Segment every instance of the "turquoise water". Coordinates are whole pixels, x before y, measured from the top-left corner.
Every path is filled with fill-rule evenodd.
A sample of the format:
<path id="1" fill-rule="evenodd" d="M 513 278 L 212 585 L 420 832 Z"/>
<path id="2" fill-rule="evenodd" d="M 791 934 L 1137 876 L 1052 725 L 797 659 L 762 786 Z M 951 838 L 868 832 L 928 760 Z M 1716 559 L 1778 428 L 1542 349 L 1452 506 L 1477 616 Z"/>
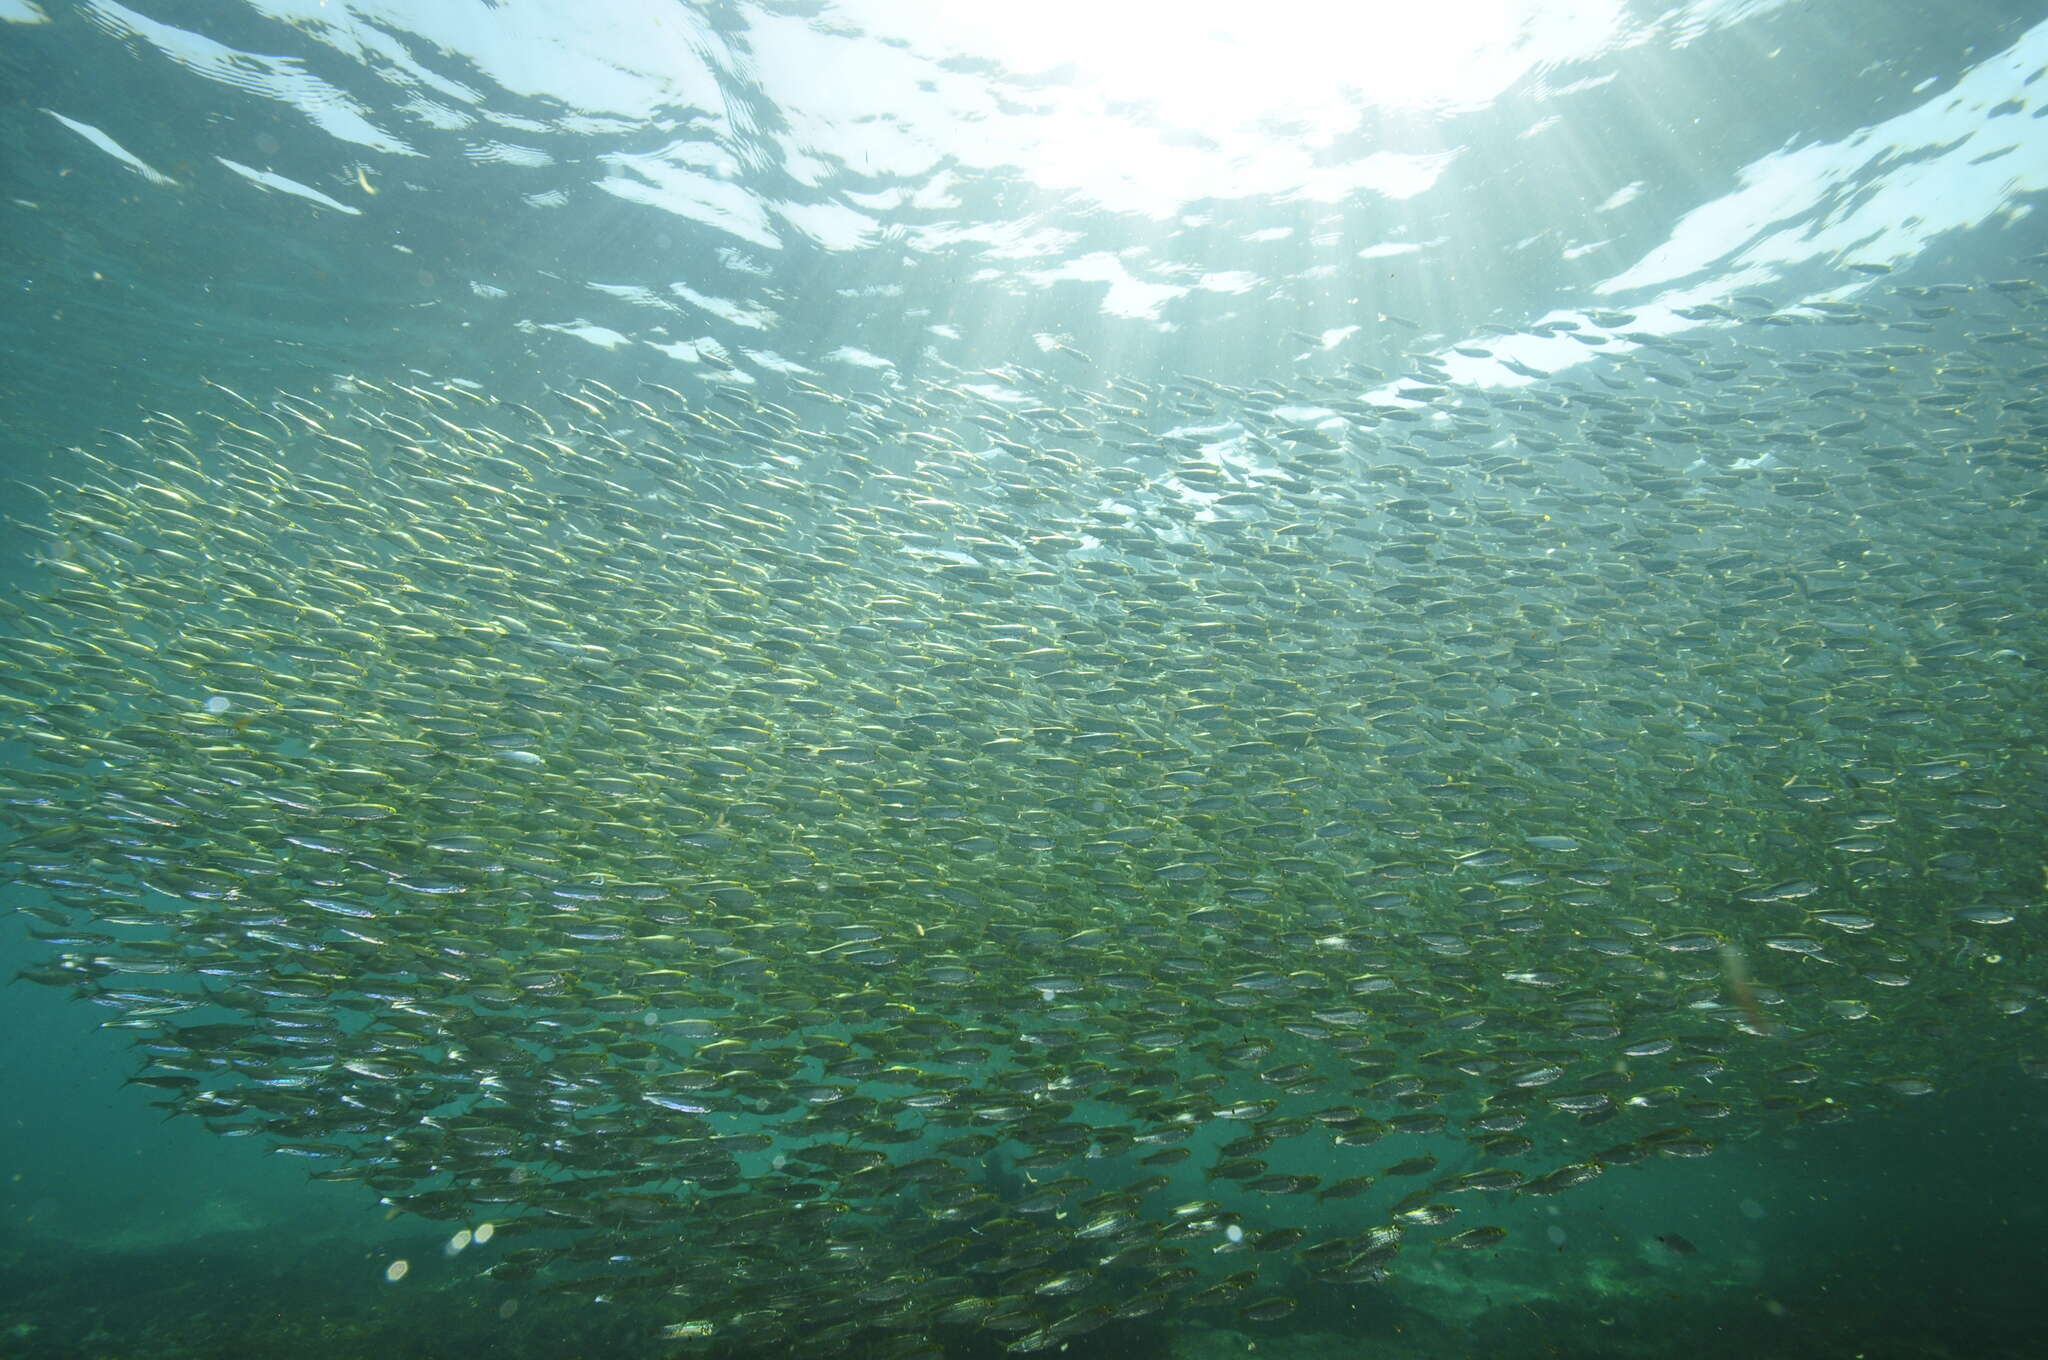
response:
<path id="1" fill-rule="evenodd" d="M 2046 811 L 2039 393 L 2048 371 L 2048 7 L 1809 3 L 1416 6 L 1 2 L 9 907 L 0 995 L 0 1355 L 2034 1354 L 2048 1052 L 2039 1038 Z M 770 563 L 855 527 L 846 594 L 777 610 L 804 641 L 844 628 L 815 715 L 759 717 L 731 686 L 689 694 L 674 722 L 726 755 L 793 732 L 778 794 L 851 800 L 760 820 L 704 771 L 641 846 L 705 820 L 663 887 L 737 879 L 769 898 L 750 925 L 840 930 L 851 918 L 767 887 L 802 852 L 898 952 L 860 984 L 953 1025 L 1049 1044 L 1086 1093 L 1062 1119 L 1112 1131 L 1151 1117 L 1089 1064 L 1124 1063 L 1144 1084 L 1265 1097 L 1283 1117 L 1362 1100 L 1387 1120 L 1414 1072 L 1461 1128 L 1510 1071 L 1553 1049 L 1590 1105 L 1542 1114 L 1525 1153 L 1400 1132 L 1360 1163 L 1317 1140 L 1258 1150 L 1271 1172 L 1329 1186 L 1363 1167 L 1381 1184 L 1358 1199 L 1241 1191 L 1210 1174 L 1245 1127 L 1213 1116 L 1127 1231 L 1167 1223 L 1169 1204 L 1227 1198 L 1256 1234 L 1304 1229 L 1304 1244 L 1388 1221 L 1389 1165 L 1424 1154 L 1460 1217 L 1406 1229 L 1386 1278 L 1333 1284 L 1287 1245 L 1238 1251 L 1220 1218 L 1169 1304 L 1053 1329 L 1146 1287 L 1109 1267 L 1073 1304 L 969 1242 L 956 1271 L 941 1255 L 867 1283 L 806 1276 L 781 1237 L 749 1241 L 781 1288 L 756 1308 L 684 1241 L 689 1311 L 583 1274 L 576 1250 L 531 1273 L 466 1235 L 518 1215 L 409 1198 L 493 1166 L 437 1166 L 403 1190 L 310 1179 L 293 1141 L 346 1170 L 469 1107 L 427 1102 L 400 1114 L 324 1062 L 316 1133 L 166 1113 L 165 1089 L 130 1083 L 147 1007 L 73 970 L 31 982 L 67 951 L 124 953 L 129 899 L 165 911 L 119 800 L 196 766 L 133 737 L 224 714 L 294 785 L 398 806 L 355 844 L 401 885 L 468 853 L 410 779 L 364 794 L 270 683 L 180 667 L 178 636 L 269 620 L 274 649 L 237 634 L 210 662 L 252 658 L 275 675 L 321 666 L 237 570 L 301 593 L 323 552 L 365 600 L 388 588 L 379 567 L 427 581 L 377 527 L 471 533 L 504 557 L 519 590 L 424 606 L 443 640 L 532 599 L 532 633 L 732 590 L 733 561 Z M 251 979 L 303 978 L 299 937 L 241 947 L 245 972 L 208 974 L 204 916 L 179 916 L 176 1023 L 279 1015 L 357 1034 L 353 988 L 269 1008 L 232 995 Z M 919 763 L 953 749 L 940 726 L 894 729 L 901 752 L 866 774 L 859 722 L 887 708 L 1016 717 L 1017 732 L 1091 754 L 1031 772 Z M 1008 990 L 964 999 L 924 973 L 904 886 L 940 882 Z M 942 649 L 1019 618 L 1063 621 L 1081 682 L 1004 649 L 966 675 Z M 251 452 L 390 517 L 345 526 L 277 497 L 300 537 L 261 521 Z M 234 819 L 143 833 L 140 849 L 266 883 Z M 461 430 L 525 439 L 509 497 L 428 477 Z M 913 777 L 926 826 L 1052 827 L 1080 848 L 1051 867 L 1023 840 L 926 850 L 893 792 Z M 1117 731 L 1139 769 L 1175 738 L 1214 806 L 1184 813 L 1093 755 Z M 526 649 L 520 663 L 601 724 L 653 706 L 563 659 Z M 1586 998 L 1729 1069 L 1642 1076 Z M 936 1229 L 927 1191 L 819 1190 L 920 1248 Z M 753 946 L 791 988 L 854 987 L 829 953 L 859 938 Z M 1446 1185 L 1497 1163 L 1534 1177 L 1588 1159 L 1614 1164 L 1556 1199 Z M 396 659 L 407 706 L 471 663 L 403 661 L 419 620 L 351 619 Z M 932 1314 L 965 1282 L 1030 1302 L 1031 1329 L 964 1325 Z M 1033 955 L 1028 922 L 1148 929 L 1104 955 Z M 1352 988 L 1370 1021 L 1309 1021 L 1318 987 L 1382 971 L 1407 1010 Z M 995 1203 L 1070 1171 L 948 1153 Z M 556 796 L 586 811 L 644 747 L 609 747 Z M 917 664 L 873 660 L 864 630 L 908 618 L 933 649 Z M 1118 998 L 1153 997 L 1188 1025 L 1174 1065 Z M 640 992 L 619 982 L 615 950 L 585 938 L 583 999 Z M 1096 1191 L 1135 1180 L 1113 1136 L 1073 1159 Z M 645 1030 L 605 1031 L 606 1072 L 652 1074 Z M 145 652 L 148 695 L 93 662 L 123 633 Z M 763 607 L 717 603 L 709 641 L 757 640 Z M 784 1135 L 768 1107 L 718 1110 L 721 1133 Z M 1194 1296 L 1250 1260 L 1258 1291 L 1210 1305 Z M 543 432 L 605 469 L 601 483 L 569 483 Z M 1241 1059 L 1226 1041 L 1295 1025 L 1279 1056 Z M 872 1019 L 838 1013 L 797 1038 L 873 1038 Z M 491 977 L 463 974 L 446 995 L 489 1020 Z M 841 490 L 834 468 L 878 469 L 908 489 Z M 126 540 L 76 533 L 67 512 L 119 518 Z M 592 1010 L 530 1002 L 538 1018 L 604 1029 Z M 421 465 L 362 433 L 421 431 Z M 780 1186 L 781 1161 L 742 1160 L 747 1187 Z M 236 1080 L 275 1076 L 264 1054 L 234 1049 Z M 1504 1227 L 1500 1245 L 1439 1247 L 1452 1232 Z M 1392 1055 L 1351 1065 L 1331 1026 Z M 519 761 L 462 768 L 499 794 Z M 1281 1058 L 1344 1091 L 1292 1089 Z"/>

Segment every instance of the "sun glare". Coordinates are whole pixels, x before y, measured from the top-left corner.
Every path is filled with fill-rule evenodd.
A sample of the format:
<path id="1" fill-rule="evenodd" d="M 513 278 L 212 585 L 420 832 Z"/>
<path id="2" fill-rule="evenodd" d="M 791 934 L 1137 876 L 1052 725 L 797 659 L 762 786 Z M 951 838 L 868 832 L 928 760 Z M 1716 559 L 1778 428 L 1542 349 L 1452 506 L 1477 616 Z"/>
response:
<path id="1" fill-rule="evenodd" d="M 1002 118 L 925 133 L 969 163 L 1007 159 L 1044 186 L 1081 192 L 1109 206 L 1164 216 L 1199 196 L 1265 194 L 1332 200 L 1366 188 L 1399 199 L 1434 181 L 1440 160 L 1426 154 L 1375 155 L 1333 167 L 1319 153 L 1380 113 L 1420 116 L 1484 108 L 1532 70 L 1587 57 L 1611 44 L 1623 24 L 1622 0 L 1416 0 L 1396 5 L 1374 0 L 1174 0 L 1036 0 L 1030 5 L 923 0 L 840 0 L 836 12 L 867 32 L 902 44 L 927 62 L 986 61 L 1002 71 L 1010 108 L 1029 108 L 1027 136 L 1004 129 Z"/>
<path id="2" fill-rule="evenodd" d="M 1113 103 L 1150 106 L 1161 120 L 1195 133 L 1251 123 L 1310 120 L 1340 112 L 1349 121 L 1361 109 L 1454 109 L 1484 106 L 1535 65 L 1580 56 L 1604 46 L 1622 21 L 1620 0 L 1579 0 L 1543 6 L 1523 0 L 1411 0 L 1397 5 L 1376 0 L 1178 0 L 1172 4 L 1109 0 L 1037 0 L 1029 5 L 880 6 L 899 19 L 901 33 L 941 32 L 963 48 L 987 54 L 1013 72 L 1073 72 L 1075 82 Z"/>

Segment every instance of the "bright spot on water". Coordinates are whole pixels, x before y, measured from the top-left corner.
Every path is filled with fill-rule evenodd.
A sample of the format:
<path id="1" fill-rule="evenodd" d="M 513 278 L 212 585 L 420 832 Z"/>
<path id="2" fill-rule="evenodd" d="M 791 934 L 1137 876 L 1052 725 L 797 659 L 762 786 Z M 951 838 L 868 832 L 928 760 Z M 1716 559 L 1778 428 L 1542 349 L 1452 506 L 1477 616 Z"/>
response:
<path id="1" fill-rule="evenodd" d="M 1739 1210 L 1747 1219 L 1758 1220 L 1765 1216 L 1765 1209 L 1755 1198 L 1745 1198 L 1739 1202 Z"/>
<path id="2" fill-rule="evenodd" d="M 1546 1230 L 1547 1239 L 1555 1246 L 1562 1246 L 1568 1238 L 1566 1232 L 1560 1227 L 1553 1225 Z"/>
<path id="3" fill-rule="evenodd" d="M 478 1244 L 484 1244 L 489 1242 L 495 1234 L 494 1224 L 487 1222 L 477 1225 L 472 1234 L 474 1242 Z"/>
<path id="4" fill-rule="evenodd" d="M 387 1282 L 395 1283 L 405 1278 L 409 1271 L 409 1263 L 406 1259 L 400 1258 L 389 1263 L 384 1272 L 384 1276 Z"/>
<path id="5" fill-rule="evenodd" d="M 1226 1228 L 1225 1235 L 1228 1240 L 1233 1243 L 1241 1242 L 1244 1237 L 1244 1230 L 1238 1224 L 1231 1224 Z"/>
<path id="6" fill-rule="evenodd" d="M 465 1228 L 456 1232 L 445 1245 L 444 1250 L 445 1254 L 452 1256 L 466 1249 L 470 1244 L 474 1236 L 470 1229 Z"/>
<path id="7" fill-rule="evenodd" d="M 232 705 L 231 700 L 225 696 L 216 694 L 208 697 L 203 703 L 203 707 L 206 712 L 217 715 L 228 711 Z"/>

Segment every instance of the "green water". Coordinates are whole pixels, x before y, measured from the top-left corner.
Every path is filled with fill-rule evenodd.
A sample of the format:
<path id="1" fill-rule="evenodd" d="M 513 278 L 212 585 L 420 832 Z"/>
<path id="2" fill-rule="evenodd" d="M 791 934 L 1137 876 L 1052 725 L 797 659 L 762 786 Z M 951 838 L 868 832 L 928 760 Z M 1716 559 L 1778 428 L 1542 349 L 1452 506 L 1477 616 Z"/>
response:
<path id="1" fill-rule="evenodd" d="M 863 1355 L 2033 1355 L 2048 1143 L 2042 472 L 2048 471 L 2045 11 L 2039 5 L 1471 5 L 1438 11 L 800 4 L 1 4 L 6 530 L 5 961 L 24 978 L 0 992 L 0 1356 Z M 1553 1197 L 1539 1177 L 1591 1166 L 1599 1177 Z"/>

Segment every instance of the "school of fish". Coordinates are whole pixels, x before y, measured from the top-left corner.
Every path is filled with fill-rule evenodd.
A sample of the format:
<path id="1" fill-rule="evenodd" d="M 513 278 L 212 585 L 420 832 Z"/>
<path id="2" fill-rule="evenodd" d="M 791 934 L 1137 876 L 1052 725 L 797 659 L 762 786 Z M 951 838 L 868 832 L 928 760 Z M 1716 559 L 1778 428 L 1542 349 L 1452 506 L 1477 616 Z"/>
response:
<path id="1" fill-rule="evenodd" d="M 2048 1076 L 2042 906 L 2048 851 L 2048 292 L 2034 277 L 1914 284 L 1872 265 L 1847 298 L 1702 304 L 1676 336 L 1597 310 L 1538 325 L 1590 351 L 1560 374 L 1504 357 L 1520 386 L 1454 381 L 1449 351 L 1406 355 L 1394 373 L 1312 355 L 1266 385 L 1114 375 L 1058 342 L 1023 363 L 845 389 L 724 372 L 689 387 L 568 382 L 512 400 L 463 381 L 360 374 L 307 396 L 207 391 L 13 485 L 11 519 L 36 544 L 35 588 L 0 601 L 6 863 L 45 955 L 21 973 L 106 1009 L 159 1103 L 489 1243 L 492 1276 L 641 1308 L 668 1340 L 797 1355 L 934 1356 L 970 1339 L 1035 1353 L 1117 1322 L 1206 1310 L 1231 1327 L 1284 1319 L 1305 1291 L 1392 1287 L 1417 1252 L 1514 1248 L 1521 1203 L 1752 1135 L 1883 1111 L 1994 1073 Z M 1451 347 L 1483 362 L 1507 333 Z"/>

